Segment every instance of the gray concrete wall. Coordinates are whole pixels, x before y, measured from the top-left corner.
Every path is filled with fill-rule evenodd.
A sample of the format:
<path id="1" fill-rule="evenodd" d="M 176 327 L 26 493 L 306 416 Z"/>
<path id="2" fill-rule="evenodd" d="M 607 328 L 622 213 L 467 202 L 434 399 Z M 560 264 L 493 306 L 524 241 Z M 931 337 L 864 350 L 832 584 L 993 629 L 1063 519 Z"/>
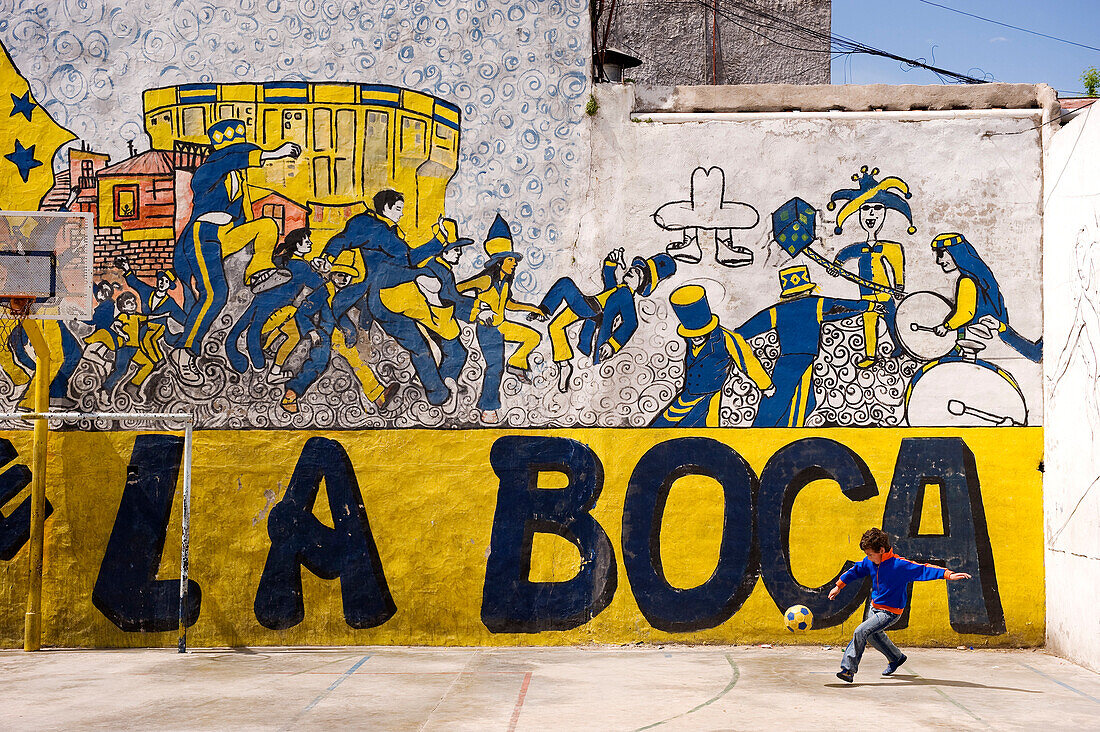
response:
<path id="1" fill-rule="evenodd" d="M 630 0 L 618 3 L 613 21 L 610 45 L 644 60 L 643 66 L 628 71 L 625 76 L 641 83 L 672 84 L 759 84 L 763 83 L 826 84 L 831 77 L 828 41 L 813 41 L 792 34 L 789 29 L 755 19 L 736 3 L 718 0 L 717 34 L 715 32 L 713 4 Z M 754 4 L 770 14 L 784 17 L 797 25 L 828 35 L 831 27 L 831 0 L 758 0 Z"/>
<path id="2" fill-rule="evenodd" d="M 1047 399 L 1045 499 L 1046 548 L 1047 640 L 1049 649 L 1089 668 L 1100 671 L 1100 636 L 1095 612 L 1100 596 L 1100 455 L 1096 445 L 1100 429 L 1100 178 L 1095 162 L 1100 156 L 1100 117 L 1094 120 L 1086 111 L 1054 135 L 1046 163 L 1045 183 L 1044 254 L 1045 314 L 1048 358 L 1045 370 Z"/>

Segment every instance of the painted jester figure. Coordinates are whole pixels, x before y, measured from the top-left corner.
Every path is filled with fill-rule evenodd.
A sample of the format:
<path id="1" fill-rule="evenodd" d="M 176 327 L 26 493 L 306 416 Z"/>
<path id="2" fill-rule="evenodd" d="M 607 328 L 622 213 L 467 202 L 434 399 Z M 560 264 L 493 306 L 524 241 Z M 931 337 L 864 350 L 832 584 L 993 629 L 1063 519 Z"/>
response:
<path id="1" fill-rule="evenodd" d="M 855 261 L 859 275 L 862 279 L 898 292 L 904 288 L 904 251 L 899 243 L 878 239 L 888 211 L 897 211 L 909 221 L 908 234 L 912 235 L 917 231 L 912 225 L 912 213 L 906 199 L 911 197 L 908 185 L 899 178 L 889 177 L 877 182 L 878 168 L 869 171 L 864 165 L 859 173 L 852 176 L 852 180 L 858 182 L 858 188 L 837 190 L 833 193 L 827 207 L 832 211 L 839 201 L 845 201 L 837 216 L 836 234 L 842 234 L 844 222 L 854 214 L 866 236 L 864 241 L 846 246 L 837 253 L 830 274 L 835 275 L 847 262 Z M 894 345 L 892 357 L 900 355 L 902 351 L 895 324 L 896 308 L 892 294 L 860 284 L 861 299 L 873 303 L 881 303 L 881 308 L 869 310 L 863 314 L 864 346 L 865 357 L 857 365 L 862 369 L 874 364 L 877 342 L 877 328 L 880 317 L 884 319 Z"/>
<path id="2" fill-rule="evenodd" d="M 228 300 L 228 288 L 222 258 L 253 244 L 253 255 L 246 271 L 246 282 L 259 288 L 262 282 L 277 284 L 271 255 L 279 239 L 278 225 L 273 218 L 254 219 L 245 174 L 248 168 L 262 166 L 266 161 L 300 156 L 300 145 L 288 141 L 271 152 L 245 140 L 246 128 L 241 120 L 225 119 L 210 126 L 208 135 L 214 150 L 196 170 L 192 179 L 192 213 L 177 242 L 174 253 L 174 267 L 183 285 L 185 320 L 176 362 L 182 382 L 192 385 L 200 384 L 203 378 L 196 368 L 195 359 L 202 351 L 203 340 Z"/>
<path id="3" fill-rule="evenodd" d="M 651 423 L 651 427 L 719 427 L 720 393 L 731 368 L 736 368 L 747 375 L 766 396 L 775 393 L 775 386 L 760 362 L 742 336 L 721 326 L 717 315 L 712 314 L 704 288 L 697 285 L 687 285 L 674 290 L 668 298 L 681 325 L 676 330 L 686 341 L 683 385 L 679 394 Z"/>
<path id="4" fill-rule="evenodd" d="M 583 353 L 591 356 L 593 365 L 610 359 L 630 340 L 637 328 L 636 298 L 650 296 L 661 281 L 673 275 L 676 270 L 676 261 L 665 253 L 646 259 L 635 257 L 628 268 L 625 264 L 624 249 L 610 251 L 604 261 L 602 275 L 604 289 L 596 295 L 584 295 L 571 277 L 560 278 L 553 284 L 538 306 L 542 314 L 533 313 L 527 318 L 543 320 L 551 318 L 548 327 L 553 359 L 558 369 L 558 388 L 563 393 L 568 391 L 573 368 L 572 361 L 574 355 L 567 332 L 569 327 L 579 320 L 583 321 L 580 331 L 578 345 Z M 619 269 L 624 270 L 617 280 L 616 275 Z"/>

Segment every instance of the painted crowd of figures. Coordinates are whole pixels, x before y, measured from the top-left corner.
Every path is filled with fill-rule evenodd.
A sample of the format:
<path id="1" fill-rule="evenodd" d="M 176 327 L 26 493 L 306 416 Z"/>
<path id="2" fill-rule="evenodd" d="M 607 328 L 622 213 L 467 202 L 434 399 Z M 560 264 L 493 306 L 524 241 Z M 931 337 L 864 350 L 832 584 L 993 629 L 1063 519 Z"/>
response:
<path id="1" fill-rule="evenodd" d="M 246 169 L 302 152 L 293 142 L 268 151 L 244 140 L 245 124 L 230 118 L 209 129 L 213 152 L 192 176 L 193 212 L 176 243 L 173 268 L 159 271 L 151 284 L 138 277 L 124 257 L 115 262 L 130 289 L 119 294 L 109 282 L 98 282 L 90 335 L 78 340 L 63 322 L 47 323 L 47 336 L 57 354 L 50 394 L 54 406 L 73 406 L 69 381 L 82 358 L 99 370 L 108 397 L 121 388 L 137 402 L 150 375 L 168 363 L 182 385 L 201 385 L 206 344 L 234 289 L 248 287 L 253 296 L 225 335 L 224 352 L 230 368 L 242 375 L 251 369 L 282 388 L 280 408 L 291 415 L 338 355 L 350 367 L 367 399 L 381 412 L 394 408 L 398 382 L 377 375 L 355 345 L 376 326 L 407 354 L 427 402 L 451 414 L 470 352 L 461 334 L 471 327 L 483 361 L 477 405 L 482 425 L 498 423 L 504 373 L 530 385 L 533 354 L 548 337 L 558 390 L 568 393 L 573 383 L 575 348 L 590 357 L 592 367 L 612 361 L 639 329 L 639 299 L 652 297 L 662 282 L 699 257 L 678 244 L 661 253 L 628 259 L 623 249 L 613 249 L 603 260 L 601 290 L 587 294 L 571 277 L 555 281 L 538 304 L 517 300 L 513 284 L 522 261 L 507 221 L 497 214 L 483 242 L 484 266 L 474 277 L 458 280 L 454 269 L 474 240 L 460 236 L 453 219 L 440 218 L 429 241 L 409 242 L 400 226 L 406 201 L 399 191 L 384 189 L 317 253 L 307 228 L 280 234 L 274 219 L 253 217 L 242 203 Z M 731 328 L 718 321 L 700 284 L 684 284 L 667 295 L 685 345 L 680 391 L 650 421 L 654 427 L 718 427 L 723 386 L 734 370 L 746 376 L 761 393 L 753 427 L 802 427 L 815 408 L 814 369 L 824 324 L 853 318 L 861 320 L 863 350 L 856 365 L 861 370 L 906 353 L 924 364 L 912 380 L 956 363 L 985 370 L 1019 390 L 1008 374 L 976 356 L 995 335 L 1033 362 L 1041 359 L 1041 341 L 1033 343 L 1013 331 L 995 276 L 963 234 L 941 233 L 930 244 L 938 265 L 956 278 L 954 299 L 929 323 L 904 312 L 905 295 L 905 253 L 901 244 L 877 238 L 889 211 L 904 215 L 913 234 L 908 187 L 898 178 L 875 179 L 879 171 L 862 169 L 854 189 L 836 190 L 827 206 L 838 206 L 836 234 L 850 217 L 857 219 L 864 236 L 827 261 L 809 248 L 816 241 L 816 209 L 796 197 L 772 214 L 772 239 L 791 255 L 806 254 L 832 276 L 846 276 L 860 283 L 859 300 L 820 296 L 806 264 L 794 264 L 779 270 L 779 301 Z M 0 364 L 16 386 L 29 382 L 26 337 L 16 321 L 5 322 Z M 984 408 L 949 399 L 944 414 L 966 414 L 984 424 L 1025 424 L 1027 410 Z M 245 249 L 250 256 L 242 283 L 231 286 L 223 262 Z M 769 371 L 753 342 L 773 331 L 779 353 Z M 935 354 L 921 353 L 920 339 L 951 344 Z M 888 352 L 878 347 L 880 320 L 893 346 Z"/>

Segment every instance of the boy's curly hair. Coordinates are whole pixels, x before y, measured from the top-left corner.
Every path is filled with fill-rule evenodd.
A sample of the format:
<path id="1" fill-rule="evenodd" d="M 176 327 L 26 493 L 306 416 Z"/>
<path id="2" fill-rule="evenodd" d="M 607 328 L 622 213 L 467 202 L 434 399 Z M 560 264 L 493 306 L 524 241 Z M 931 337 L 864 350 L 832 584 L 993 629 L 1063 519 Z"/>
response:
<path id="1" fill-rule="evenodd" d="M 862 536 L 860 542 L 860 549 L 866 551 L 874 551 L 879 552 L 891 549 L 891 543 L 889 535 L 885 532 L 878 528 L 874 527 L 866 531 Z"/>

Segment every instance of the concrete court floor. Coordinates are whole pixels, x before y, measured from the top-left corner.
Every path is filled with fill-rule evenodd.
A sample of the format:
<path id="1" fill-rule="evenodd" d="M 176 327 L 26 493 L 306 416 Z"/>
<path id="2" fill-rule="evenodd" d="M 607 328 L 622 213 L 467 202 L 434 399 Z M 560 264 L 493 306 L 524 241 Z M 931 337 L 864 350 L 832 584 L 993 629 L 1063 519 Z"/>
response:
<path id="1" fill-rule="evenodd" d="M 894 678 L 881 678 L 882 656 L 870 649 L 855 683 L 848 686 L 834 677 L 841 651 L 837 648 L 724 646 L 606 647 L 572 648 L 457 648 L 385 647 L 197 649 L 183 656 L 173 649 L 0 651 L 0 730 L 88 729 L 255 730 L 310 729 L 435 730 L 520 730 L 975 729 L 1100 729 L 1100 675 L 1037 650 L 987 651 L 907 648 L 910 659 Z"/>

